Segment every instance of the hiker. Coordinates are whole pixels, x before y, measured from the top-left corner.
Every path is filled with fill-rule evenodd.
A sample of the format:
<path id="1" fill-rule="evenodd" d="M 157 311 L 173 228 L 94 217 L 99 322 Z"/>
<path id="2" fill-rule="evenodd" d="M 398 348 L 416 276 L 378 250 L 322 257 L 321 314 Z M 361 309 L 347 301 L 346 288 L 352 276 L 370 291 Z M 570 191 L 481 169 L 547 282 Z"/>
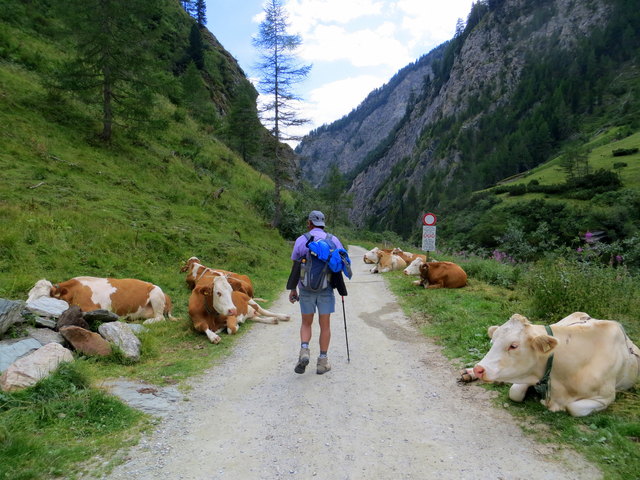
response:
<path id="1" fill-rule="evenodd" d="M 320 352 L 317 362 L 317 374 L 323 374 L 331 370 L 327 354 L 331 337 L 330 316 L 335 310 L 334 288 L 338 289 L 338 293 L 343 296 L 348 295 L 342 275 L 342 270 L 351 278 L 350 261 L 339 239 L 325 231 L 325 218 L 322 212 L 315 210 L 308 215 L 307 226 L 308 232 L 298 237 L 295 242 L 291 256 L 293 264 L 287 287 L 291 304 L 300 301 L 302 322 L 300 329 L 301 348 L 298 361 L 294 370 L 298 374 L 303 374 L 310 359 L 309 343 L 312 335 L 312 326 L 315 312 L 318 311 L 320 330 L 319 340 Z M 328 260 L 336 260 L 340 266 L 328 268 Z M 317 262 L 318 258 L 324 258 L 326 262 Z M 318 254 L 316 248 L 326 249 Z"/>

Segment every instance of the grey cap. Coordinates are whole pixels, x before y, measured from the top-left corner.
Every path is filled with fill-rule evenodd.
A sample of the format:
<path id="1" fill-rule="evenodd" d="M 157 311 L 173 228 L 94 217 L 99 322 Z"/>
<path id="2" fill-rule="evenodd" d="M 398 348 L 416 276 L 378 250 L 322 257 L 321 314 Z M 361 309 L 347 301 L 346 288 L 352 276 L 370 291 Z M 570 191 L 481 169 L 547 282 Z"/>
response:
<path id="1" fill-rule="evenodd" d="M 315 210 L 310 213 L 308 218 L 312 223 L 313 225 L 318 226 L 324 227 L 325 225 L 325 217 L 323 213 Z"/>

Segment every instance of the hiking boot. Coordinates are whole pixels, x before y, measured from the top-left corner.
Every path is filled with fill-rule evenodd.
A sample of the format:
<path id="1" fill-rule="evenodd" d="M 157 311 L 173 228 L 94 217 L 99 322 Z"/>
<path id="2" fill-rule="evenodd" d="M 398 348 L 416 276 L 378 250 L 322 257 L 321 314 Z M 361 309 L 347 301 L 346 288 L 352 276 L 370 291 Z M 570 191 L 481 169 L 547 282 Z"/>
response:
<path id="1" fill-rule="evenodd" d="M 299 374 L 301 374 L 305 372 L 306 367 L 309 363 L 310 359 L 310 352 L 309 348 L 301 348 L 300 351 L 298 363 L 295 367 L 294 371 Z"/>
<path id="2" fill-rule="evenodd" d="M 328 361 L 328 357 L 319 357 L 317 361 L 317 374 L 321 375 L 331 370 L 331 366 Z"/>

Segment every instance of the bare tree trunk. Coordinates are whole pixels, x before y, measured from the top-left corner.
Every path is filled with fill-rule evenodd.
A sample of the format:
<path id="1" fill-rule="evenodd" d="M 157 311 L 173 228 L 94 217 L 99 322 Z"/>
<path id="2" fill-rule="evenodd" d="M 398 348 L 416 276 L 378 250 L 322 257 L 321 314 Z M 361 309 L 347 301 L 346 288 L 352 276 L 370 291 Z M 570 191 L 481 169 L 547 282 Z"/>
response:
<path id="1" fill-rule="evenodd" d="M 102 130 L 101 138 L 106 141 L 110 141 L 112 134 L 112 127 L 113 119 L 112 104 L 113 96 L 110 72 L 109 66 L 104 68 L 103 93 L 103 132 Z"/>

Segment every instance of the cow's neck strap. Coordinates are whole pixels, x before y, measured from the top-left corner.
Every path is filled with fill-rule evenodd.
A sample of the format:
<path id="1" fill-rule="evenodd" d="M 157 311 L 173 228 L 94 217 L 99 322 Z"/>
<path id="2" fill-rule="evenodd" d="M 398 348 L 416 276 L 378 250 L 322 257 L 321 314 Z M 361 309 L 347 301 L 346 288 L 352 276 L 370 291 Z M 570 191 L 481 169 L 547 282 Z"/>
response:
<path id="1" fill-rule="evenodd" d="M 550 387 L 549 383 L 550 375 L 552 369 L 554 354 L 552 353 L 548 358 L 544 374 L 542 378 L 534 386 L 535 391 L 545 399 L 547 399 L 549 394 Z M 545 324 L 545 328 L 549 336 L 553 336 L 553 333 L 551 327 Z"/>

